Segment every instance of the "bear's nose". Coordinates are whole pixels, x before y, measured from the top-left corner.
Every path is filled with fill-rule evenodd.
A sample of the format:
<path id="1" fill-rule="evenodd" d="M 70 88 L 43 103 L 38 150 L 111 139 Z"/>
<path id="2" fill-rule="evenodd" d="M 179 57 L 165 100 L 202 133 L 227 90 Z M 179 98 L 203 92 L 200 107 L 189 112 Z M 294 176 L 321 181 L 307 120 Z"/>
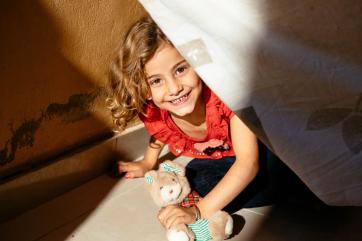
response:
<path id="1" fill-rule="evenodd" d="M 172 188 L 169 192 L 169 194 L 172 194 L 173 193 L 173 189 Z"/>

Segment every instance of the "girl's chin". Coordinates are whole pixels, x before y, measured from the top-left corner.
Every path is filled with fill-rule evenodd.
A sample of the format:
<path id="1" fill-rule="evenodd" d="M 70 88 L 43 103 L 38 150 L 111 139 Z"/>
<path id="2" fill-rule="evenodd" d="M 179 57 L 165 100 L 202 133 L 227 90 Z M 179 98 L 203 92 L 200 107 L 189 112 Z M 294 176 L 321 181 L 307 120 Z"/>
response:
<path id="1" fill-rule="evenodd" d="M 183 117 L 188 115 L 192 113 L 193 112 L 193 108 L 181 108 L 177 110 L 174 110 L 176 109 L 170 110 L 168 111 L 170 112 L 174 115 L 179 117 Z"/>

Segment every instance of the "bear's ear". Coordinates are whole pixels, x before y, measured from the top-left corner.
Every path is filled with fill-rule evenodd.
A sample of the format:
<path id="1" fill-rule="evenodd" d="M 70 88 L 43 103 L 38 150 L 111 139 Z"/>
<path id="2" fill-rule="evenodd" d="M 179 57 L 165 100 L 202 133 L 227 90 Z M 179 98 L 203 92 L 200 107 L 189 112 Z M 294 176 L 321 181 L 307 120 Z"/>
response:
<path id="1" fill-rule="evenodd" d="M 144 176 L 145 181 L 148 186 L 151 186 L 156 180 L 157 182 L 157 176 L 158 176 L 156 171 L 155 170 L 151 170 L 151 171 L 146 172 Z"/>
<path id="2" fill-rule="evenodd" d="M 162 163 L 161 162 L 159 169 L 165 172 L 171 172 L 175 173 L 180 176 L 185 176 L 185 167 L 182 165 L 172 161 L 166 161 Z"/>

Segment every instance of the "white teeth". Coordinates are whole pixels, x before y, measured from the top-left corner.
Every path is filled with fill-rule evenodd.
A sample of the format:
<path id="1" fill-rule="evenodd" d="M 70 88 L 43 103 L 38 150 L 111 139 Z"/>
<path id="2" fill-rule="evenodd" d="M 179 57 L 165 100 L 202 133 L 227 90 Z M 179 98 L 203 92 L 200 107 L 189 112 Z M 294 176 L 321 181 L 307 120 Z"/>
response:
<path id="1" fill-rule="evenodd" d="M 187 96 L 188 95 L 185 95 L 175 100 L 171 101 L 171 103 L 176 104 L 182 103 L 182 102 L 186 100 Z"/>

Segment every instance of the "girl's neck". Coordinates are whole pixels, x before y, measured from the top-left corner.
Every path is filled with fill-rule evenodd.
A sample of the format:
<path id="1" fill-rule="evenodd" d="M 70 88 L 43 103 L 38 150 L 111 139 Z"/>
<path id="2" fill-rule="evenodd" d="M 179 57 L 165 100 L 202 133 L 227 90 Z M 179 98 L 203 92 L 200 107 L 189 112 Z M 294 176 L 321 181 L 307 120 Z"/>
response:
<path id="1" fill-rule="evenodd" d="M 186 134 L 192 137 L 199 138 L 203 138 L 206 134 L 206 126 L 205 122 L 206 112 L 206 107 L 203 99 L 202 96 L 196 104 L 193 112 L 185 116 L 178 116 L 171 113 L 170 115 L 176 125 Z"/>

